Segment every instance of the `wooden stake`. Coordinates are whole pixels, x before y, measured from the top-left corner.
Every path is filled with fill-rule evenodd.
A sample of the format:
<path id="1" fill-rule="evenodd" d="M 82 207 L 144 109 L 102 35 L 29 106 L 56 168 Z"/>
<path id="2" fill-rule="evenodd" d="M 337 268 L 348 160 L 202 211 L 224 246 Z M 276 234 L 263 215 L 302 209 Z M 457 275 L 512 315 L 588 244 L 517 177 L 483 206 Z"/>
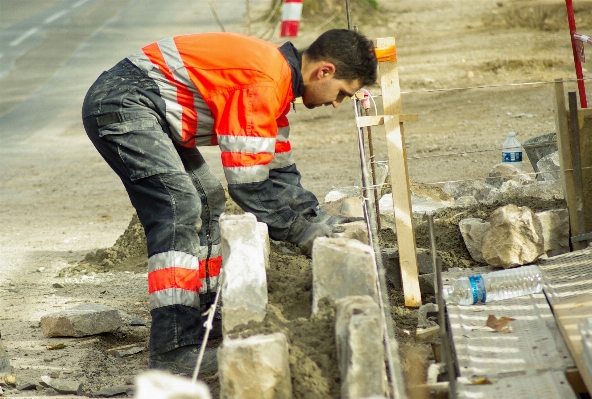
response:
<path id="1" fill-rule="evenodd" d="M 412 209 L 406 151 L 403 130 L 398 118 L 402 111 L 397 61 L 392 62 L 380 62 L 379 66 L 384 112 L 384 123 L 386 134 L 388 159 L 391 181 L 393 203 L 403 289 L 406 307 L 418 307 L 422 305 L 418 277 L 418 271 L 415 236 L 412 217 Z M 379 48 L 395 45 L 394 37 L 376 39 Z"/>
<path id="2" fill-rule="evenodd" d="M 572 236 L 581 235 L 586 233 L 585 228 L 585 224 L 583 204 L 583 188 L 580 152 L 580 145 L 579 122 L 578 114 L 577 97 L 575 92 L 568 92 L 569 108 L 569 118 L 571 153 L 573 169 L 573 179 L 575 195 L 575 204 L 576 208 L 575 213 L 577 232 L 572 232 Z M 576 242 L 572 244 L 574 248 L 584 249 L 587 245 L 587 240 L 580 242 Z"/>

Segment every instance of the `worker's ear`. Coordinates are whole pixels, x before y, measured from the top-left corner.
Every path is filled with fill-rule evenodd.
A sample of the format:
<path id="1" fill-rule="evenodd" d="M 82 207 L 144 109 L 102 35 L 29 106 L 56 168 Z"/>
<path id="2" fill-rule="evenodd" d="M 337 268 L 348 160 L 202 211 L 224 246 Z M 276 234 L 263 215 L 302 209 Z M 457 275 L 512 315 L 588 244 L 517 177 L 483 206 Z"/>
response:
<path id="1" fill-rule="evenodd" d="M 335 66 L 333 63 L 324 61 L 320 63 L 319 64 L 316 69 L 316 75 L 317 79 L 321 80 L 322 79 L 330 79 L 334 76 L 335 72 Z"/>

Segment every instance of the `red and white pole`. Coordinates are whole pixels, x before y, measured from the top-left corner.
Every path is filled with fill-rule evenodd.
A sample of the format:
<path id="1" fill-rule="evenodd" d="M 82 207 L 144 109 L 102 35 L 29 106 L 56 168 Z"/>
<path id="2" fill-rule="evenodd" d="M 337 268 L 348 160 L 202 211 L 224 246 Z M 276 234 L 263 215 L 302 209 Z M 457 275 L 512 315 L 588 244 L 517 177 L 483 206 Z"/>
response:
<path id="1" fill-rule="evenodd" d="M 570 36 L 572 44 L 572 48 L 576 73 L 579 94 L 580 98 L 580 102 L 581 108 L 587 108 L 587 102 L 585 84 L 583 80 L 583 72 L 577 44 L 576 40 L 577 40 L 574 36 L 576 33 L 576 25 L 573 7 L 572 0 L 566 0 L 566 4 L 568 20 L 570 31 Z"/>
<path id="2" fill-rule="evenodd" d="M 281 28 L 280 37 L 296 37 L 298 33 L 302 10 L 302 0 L 285 0 L 282 11 L 282 21 Z"/>

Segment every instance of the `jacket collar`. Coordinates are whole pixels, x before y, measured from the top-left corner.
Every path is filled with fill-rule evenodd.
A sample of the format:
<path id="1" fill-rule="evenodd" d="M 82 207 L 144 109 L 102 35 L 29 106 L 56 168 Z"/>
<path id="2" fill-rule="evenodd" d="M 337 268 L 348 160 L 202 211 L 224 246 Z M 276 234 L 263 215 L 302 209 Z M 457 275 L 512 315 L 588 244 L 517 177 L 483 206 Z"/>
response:
<path id="1" fill-rule="evenodd" d="M 300 57 L 298 51 L 291 42 L 287 42 L 278 48 L 289 64 L 292 71 L 292 90 L 295 97 L 301 97 L 304 92 L 304 87 L 303 78 L 300 71 L 301 65 Z"/>

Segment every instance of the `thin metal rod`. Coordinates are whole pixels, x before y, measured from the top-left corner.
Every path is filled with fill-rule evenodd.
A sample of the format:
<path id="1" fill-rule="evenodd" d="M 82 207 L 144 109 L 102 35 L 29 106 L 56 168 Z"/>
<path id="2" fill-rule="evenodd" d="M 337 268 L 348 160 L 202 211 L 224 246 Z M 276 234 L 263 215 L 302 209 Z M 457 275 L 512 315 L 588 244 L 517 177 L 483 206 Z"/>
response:
<path id="1" fill-rule="evenodd" d="M 583 71 L 580 59 L 577 42 L 573 35 L 576 33 L 576 23 L 574 13 L 572 0 L 565 0 L 570 31 L 570 38 L 571 42 L 575 68 L 576 72 L 576 76 L 578 80 L 578 89 L 580 96 L 580 102 L 582 108 L 587 108 L 587 102 L 585 85 L 583 81 Z"/>
<path id="2" fill-rule="evenodd" d="M 367 126 L 366 131 L 367 129 L 368 144 L 370 157 L 370 161 L 372 177 L 372 185 L 375 187 L 374 192 L 374 199 L 377 218 L 376 219 L 377 225 L 377 229 L 380 233 L 381 227 L 380 216 L 379 201 L 380 193 L 380 189 L 381 188 L 377 187 L 376 170 L 374 159 L 375 158 L 372 138 L 371 127 Z M 369 116 L 369 110 L 365 109 L 366 116 Z"/>
<path id="3" fill-rule="evenodd" d="M 375 229 L 375 222 L 376 214 L 373 208 L 373 202 L 368 196 L 364 196 L 364 214 L 368 231 L 369 242 L 374 251 L 374 258 L 376 264 L 378 277 L 377 286 L 379 303 L 384 334 L 384 342 L 391 386 L 391 396 L 395 399 L 407 399 L 405 388 L 402 371 L 400 367 L 398 352 L 398 344 L 395 337 L 391 310 L 386 281 L 386 275 L 383 263 L 378 236 Z M 358 138 L 358 145 L 360 160 L 360 166 L 362 177 L 362 184 L 368 187 L 367 167 L 365 157 L 363 133 L 361 128 L 357 128 Z M 354 103 L 354 108 L 355 116 L 358 117 L 359 105 L 357 99 Z"/>
<path id="4" fill-rule="evenodd" d="M 434 222 L 433 214 L 429 213 L 427 216 L 430 241 L 430 245 L 432 256 L 435 283 L 434 288 L 435 288 L 436 300 L 438 308 L 438 320 L 440 332 L 440 338 L 443 358 L 446 365 L 447 374 L 449 379 L 449 390 L 448 392 L 449 398 L 456 398 L 456 371 L 454 357 L 453 359 L 451 344 L 449 338 L 445 313 L 445 302 L 442 294 L 443 288 L 441 261 L 436 254 L 436 248 Z"/>
<path id="5" fill-rule="evenodd" d="M 348 0 L 346 0 L 346 10 L 347 18 L 348 30 L 351 30 L 352 28 L 351 18 L 350 5 L 350 1 Z"/>

